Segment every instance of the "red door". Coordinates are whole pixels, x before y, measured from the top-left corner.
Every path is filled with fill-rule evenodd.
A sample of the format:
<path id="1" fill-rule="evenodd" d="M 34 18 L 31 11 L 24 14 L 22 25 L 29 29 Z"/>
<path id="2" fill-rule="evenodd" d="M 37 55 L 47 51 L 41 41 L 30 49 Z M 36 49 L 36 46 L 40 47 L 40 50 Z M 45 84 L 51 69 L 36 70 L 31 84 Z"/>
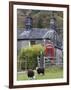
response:
<path id="1" fill-rule="evenodd" d="M 51 44 L 47 44 L 47 46 L 45 48 L 45 56 L 48 57 L 49 57 L 51 63 L 53 64 L 54 62 L 55 53 L 54 46 Z"/>

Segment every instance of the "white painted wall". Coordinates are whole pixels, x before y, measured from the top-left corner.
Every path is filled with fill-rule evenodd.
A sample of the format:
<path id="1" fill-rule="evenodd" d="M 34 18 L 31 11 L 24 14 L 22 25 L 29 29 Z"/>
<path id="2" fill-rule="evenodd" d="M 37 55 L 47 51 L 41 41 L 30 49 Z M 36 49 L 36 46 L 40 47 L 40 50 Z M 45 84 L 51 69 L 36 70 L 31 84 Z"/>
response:
<path id="1" fill-rule="evenodd" d="M 8 75 L 9 71 L 9 0 L 0 0 L 0 90 L 9 90 L 8 85 L 9 77 L 9 73 Z M 28 2 L 26 1 L 33 2 L 37 2 L 46 3 L 50 3 L 65 4 L 70 4 L 70 12 L 71 10 L 71 0 L 14 0 L 17 1 L 24 1 Z M 54 90 L 52 89 L 57 90 L 57 89 L 62 90 L 70 90 L 71 86 L 71 77 L 70 80 L 70 85 L 68 86 L 59 86 L 47 87 L 33 88 L 25 88 L 24 90 L 34 90 L 32 89 L 37 90 L 35 89 L 40 90 L 38 89 L 44 90 L 42 89 L 49 90 Z M 70 13 L 70 20 L 71 18 L 71 11 Z M 15 89 L 18 90 L 22 90 L 24 89 Z M 71 34 L 71 31 L 70 31 L 70 35 Z M 70 69 L 71 67 L 71 66 L 70 64 Z M 70 44 L 71 46 L 71 41 Z M 71 71 L 70 74 L 71 76 Z M 71 29 L 71 27 L 69 28 Z M 71 39 L 71 35 L 70 36 Z M 71 64 L 71 60 L 70 63 Z M 12 90 L 14 90 L 13 88 Z M 70 49 L 71 51 L 71 48 Z"/>

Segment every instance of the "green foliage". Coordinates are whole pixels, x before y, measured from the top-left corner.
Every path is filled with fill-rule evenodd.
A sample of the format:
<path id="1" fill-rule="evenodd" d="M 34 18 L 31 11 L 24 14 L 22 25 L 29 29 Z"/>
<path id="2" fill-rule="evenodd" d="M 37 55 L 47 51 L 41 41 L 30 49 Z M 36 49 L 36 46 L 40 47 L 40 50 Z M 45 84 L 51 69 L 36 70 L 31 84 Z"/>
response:
<path id="1" fill-rule="evenodd" d="M 26 17 L 30 12 L 30 15 L 33 19 L 33 28 L 49 28 L 50 22 L 49 23 L 51 16 L 51 11 L 35 10 L 28 10 L 30 9 L 26 10 L 21 10 L 21 9 L 17 11 L 17 27 L 20 28 L 25 28 L 25 24 L 24 23 Z M 63 21 L 62 23 L 63 17 L 63 12 L 61 11 L 54 11 L 54 16 L 56 19 L 57 24 L 57 28 L 61 28 L 64 26 L 62 25 Z"/>
<path id="2" fill-rule="evenodd" d="M 38 20 L 37 27 L 39 28 L 43 28 L 43 26 L 42 22 L 43 22 L 41 18 Z"/>
<path id="3" fill-rule="evenodd" d="M 39 45 L 33 45 L 29 47 L 23 48 L 22 47 L 19 53 L 19 60 L 25 60 L 23 61 L 27 60 L 27 68 L 30 68 L 35 69 L 35 68 L 37 65 L 37 56 L 40 55 L 41 50 L 43 53 L 44 51 L 44 49 L 42 45 L 38 44 Z"/>

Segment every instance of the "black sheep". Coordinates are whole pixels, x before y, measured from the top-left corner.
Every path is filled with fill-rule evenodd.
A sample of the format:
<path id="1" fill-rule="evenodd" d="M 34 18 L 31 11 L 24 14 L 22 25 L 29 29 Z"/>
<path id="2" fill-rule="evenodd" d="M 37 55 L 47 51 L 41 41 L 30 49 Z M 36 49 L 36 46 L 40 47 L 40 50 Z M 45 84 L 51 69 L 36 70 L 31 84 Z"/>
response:
<path id="1" fill-rule="evenodd" d="M 37 68 L 37 73 L 39 74 L 43 74 L 44 76 L 44 68 Z"/>
<path id="2" fill-rule="evenodd" d="M 33 79 L 34 79 L 34 71 L 31 69 L 30 68 L 27 72 L 27 74 L 28 78 Z"/>

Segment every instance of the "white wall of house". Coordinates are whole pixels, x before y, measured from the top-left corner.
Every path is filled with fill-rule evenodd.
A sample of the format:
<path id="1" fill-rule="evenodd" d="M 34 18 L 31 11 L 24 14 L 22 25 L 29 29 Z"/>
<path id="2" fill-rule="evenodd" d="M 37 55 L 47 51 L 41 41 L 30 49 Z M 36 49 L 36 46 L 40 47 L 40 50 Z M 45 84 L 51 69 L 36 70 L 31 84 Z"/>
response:
<path id="1" fill-rule="evenodd" d="M 17 47 L 19 51 L 20 48 L 24 48 L 30 45 L 30 42 L 25 40 L 23 41 L 18 41 L 17 43 Z"/>

